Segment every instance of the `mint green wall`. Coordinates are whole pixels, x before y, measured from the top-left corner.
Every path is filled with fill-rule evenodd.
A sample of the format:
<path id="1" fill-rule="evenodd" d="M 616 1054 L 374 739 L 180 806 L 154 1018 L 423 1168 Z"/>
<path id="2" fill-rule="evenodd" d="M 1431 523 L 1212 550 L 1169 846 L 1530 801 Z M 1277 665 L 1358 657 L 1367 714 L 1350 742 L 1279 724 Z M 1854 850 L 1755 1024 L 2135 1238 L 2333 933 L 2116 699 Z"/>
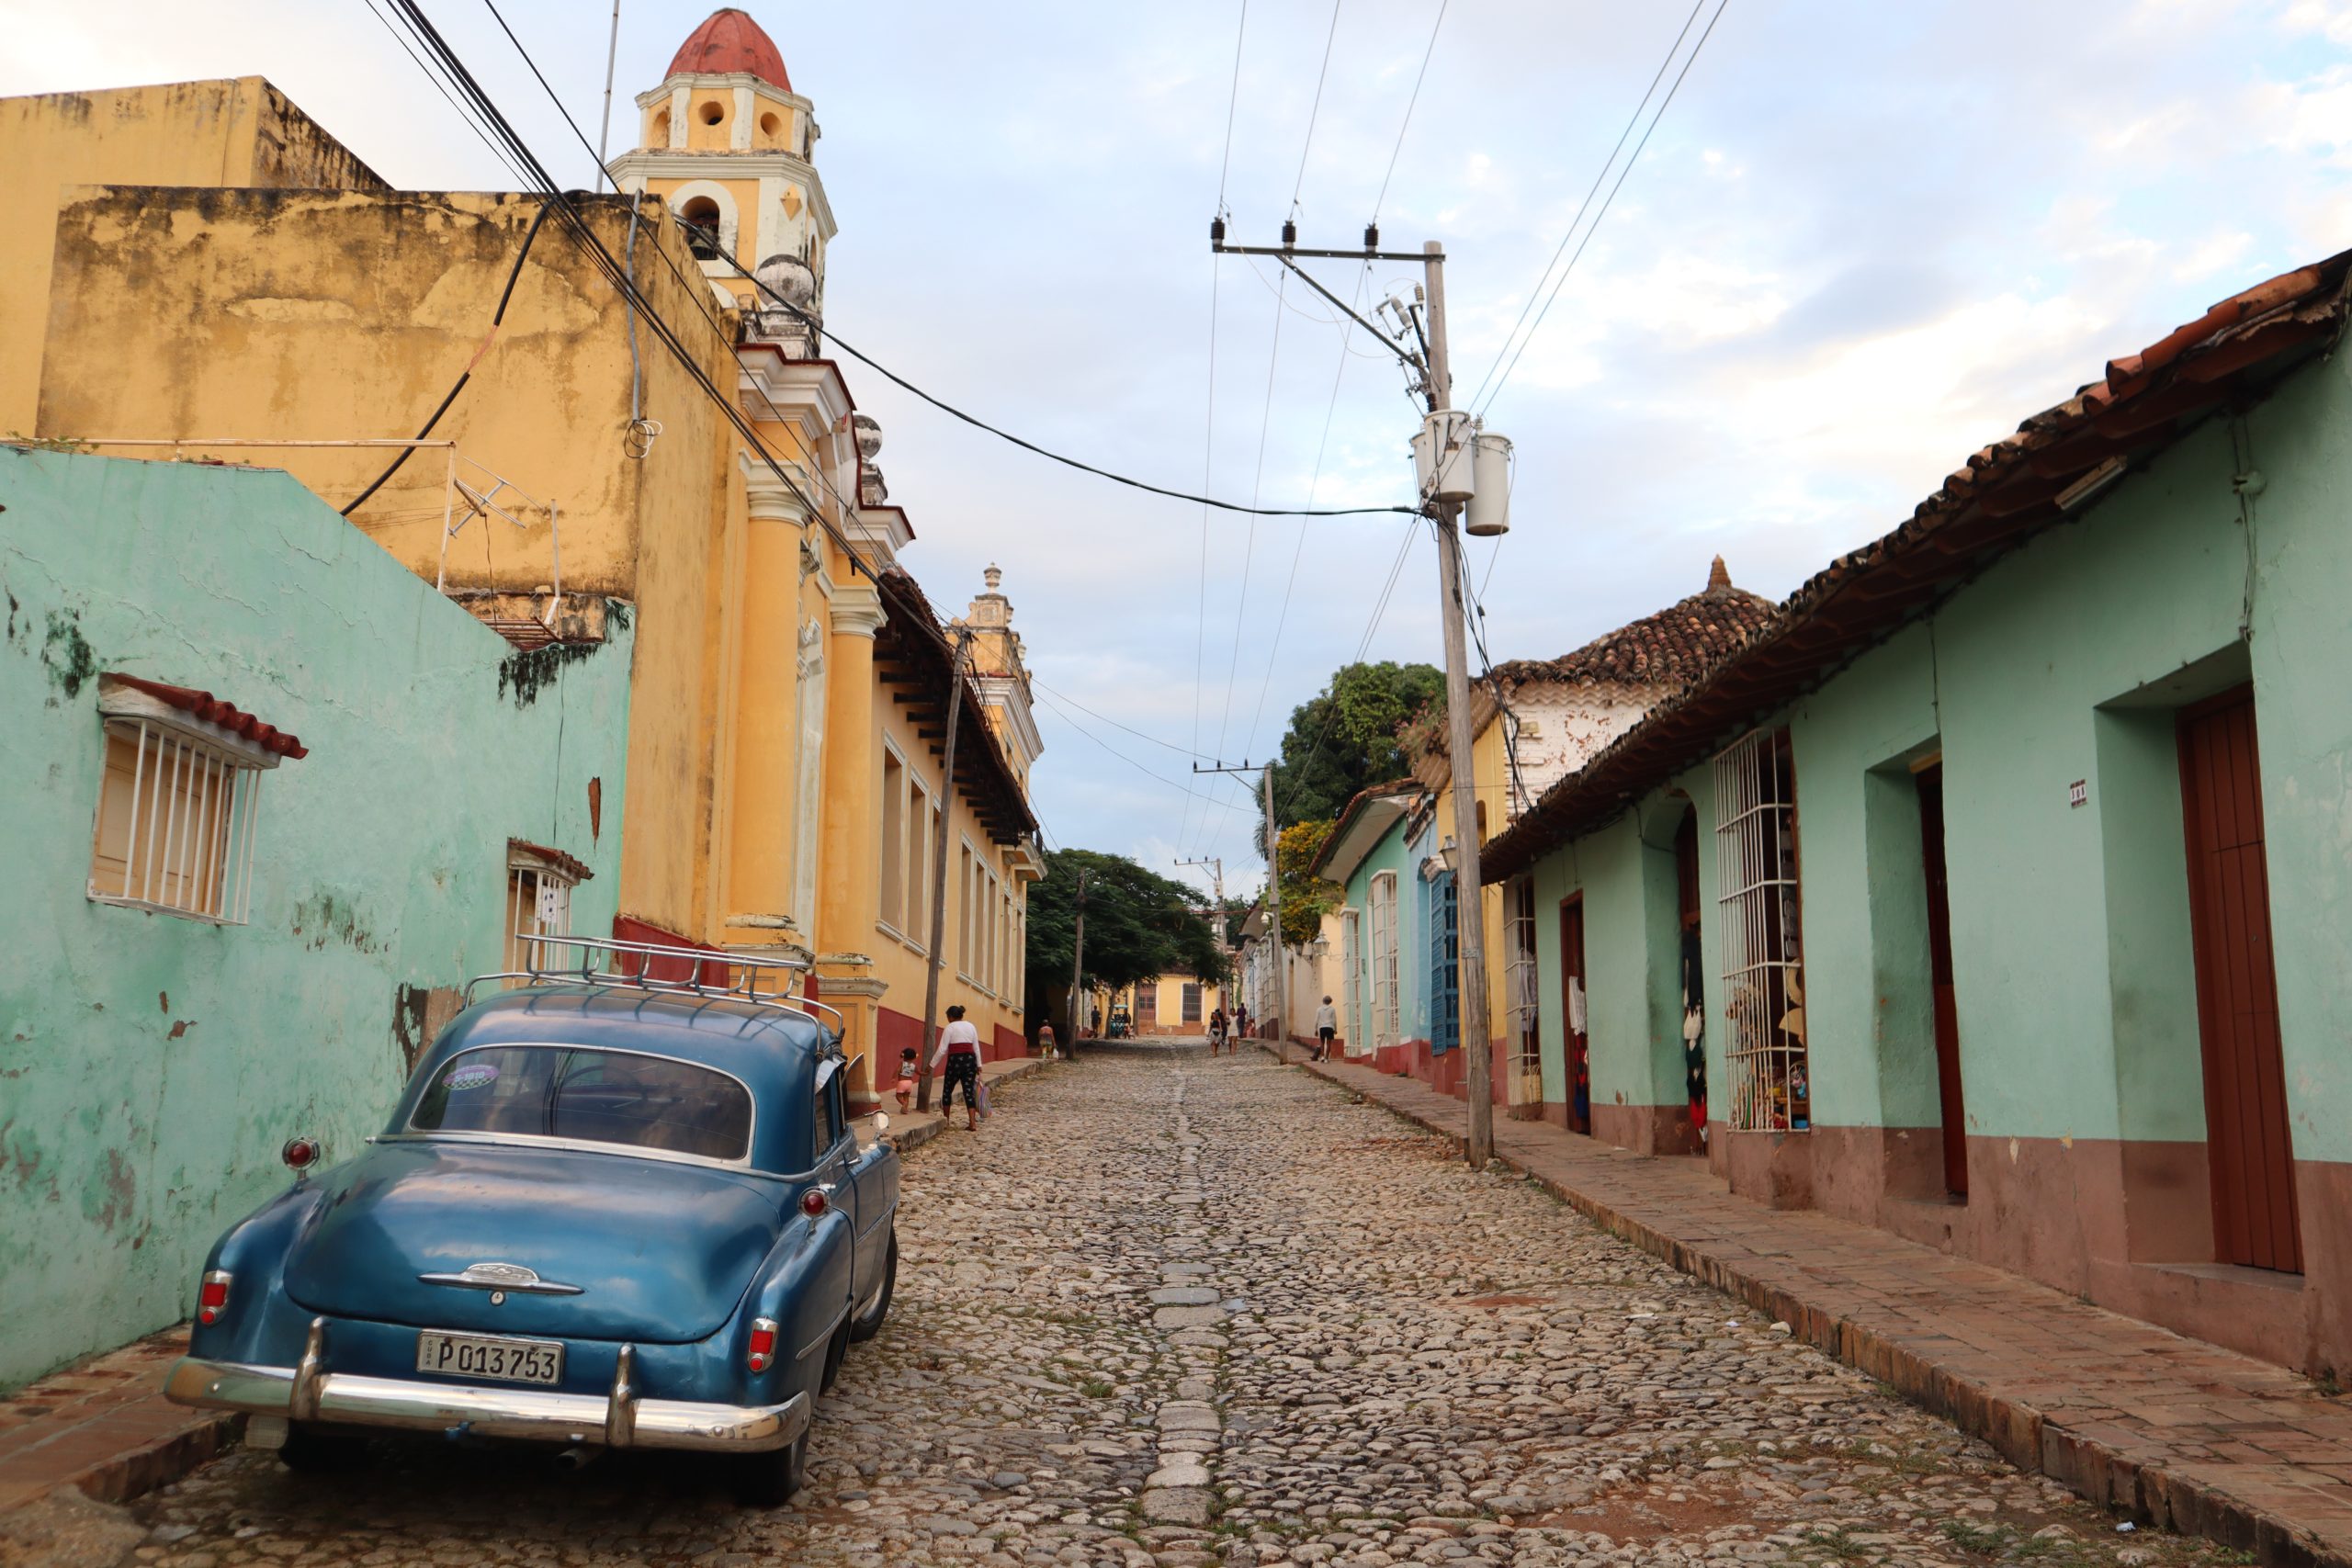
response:
<path id="1" fill-rule="evenodd" d="M 1533 870 L 1537 916 L 1536 952 L 1545 1100 L 1555 1103 L 1567 1100 L 1561 905 L 1580 892 L 1584 902 L 1589 1088 L 1593 1104 L 1668 1105 L 1684 1101 L 1673 833 L 1684 802 L 1678 796 L 1659 796 L 1539 863 Z"/>
<path id="2" fill-rule="evenodd" d="M 405 570 L 314 496 L 280 473 L 0 449 L 0 574 L 8 621 L 0 656 L 0 803 L 10 824 L 9 898 L 0 916 L 0 1389 L 187 1315 L 203 1256 L 220 1230 L 283 1184 L 276 1150 L 296 1132 L 322 1134 L 332 1158 L 347 1157 L 379 1123 L 402 1080 L 401 988 L 451 986 L 501 966 L 507 838 L 525 837 L 579 855 L 595 874 L 573 893 L 574 929 L 609 931 L 617 874 L 630 643 L 621 605 L 606 646 L 565 663 L 567 649 L 529 660 Z M 264 775 L 248 926 L 232 928 L 91 902 L 85 895 L 104 756 L 96 671 L 117 671 L 209 690 L 301 739 L 311 752 Z M 552 676 L 526 701 L 512 689 L 520 657 Z M 587 784 L 602 779 L 601 840 L 589 831 Z"/>
<path id="3" fill-rule="evenodd" d="M 2173 713 L 2250 676 L 2256 684 L 2277 972 L 2295 1151 L 2299 1158 L 2352 1159 L 2352 369 L 2341 356 L 2306 367 L 2240 422 L 2211 421 L 2069 523 L 1997 562 L 1943 605 L 1763 723 L 1789 725 L 1796 764 L 1808 1028 L 1815 1119 L 1823 1125 L 1917 1126 L 1938 1120 L 1913 760 L 1939 747 L 1943 760 L 1948 870 L 1964 1087 L 1973 1134 L 2025 1137 L 2200 1139 L 2204 1125 Z M 1627 897 L 1626 816 L 1548 855 L 1536 872 L 1546 907 L 1580 879 L 1595 907 Z M 1701 865 L 1710 987 L 1711 1098 L 1726 1104 L 1717 998 L 1720 945 L 1712 835 L 1702 830 Z M 1702 762 L 1674 780 L 1713 827 L 1709 768 Z M 2249 464 L 2263 475 L 2250 536 L 2232 479 Z M 1545 1049 L 1557 1052 L 1557 975 L 1546 990 Z M 1618 1073 L 1614 1022 L 1608 1054 L 1596 1023 L 1595 1072 Z M 1603 1020 L 1601 956 L 1594 948 L 1595 1014 Z M 2086 782 L 2087 804 L 2070 807 L 2068 785 Z"/>
<path id="4" fill-rule="evenodd" d="M 1364 970 L 1351 995 L 1350 1016 L 1351 1029 L 1362 1029 L 1369 1041 L 1371 952 L 1370 883 L 1374 874 L 1386 870 L 1397 876 L 1396 924 L 1399 953 L 1398 1041 L 1427 1037 L 1423 998 L 1428 985 L 1427 934 L 1416 917 L 1417 861 L 1404 837 L 1405 818 L 1400 818 L 1368 852 L 1345 884 L 1345 907 L 1358 910 Z"/>

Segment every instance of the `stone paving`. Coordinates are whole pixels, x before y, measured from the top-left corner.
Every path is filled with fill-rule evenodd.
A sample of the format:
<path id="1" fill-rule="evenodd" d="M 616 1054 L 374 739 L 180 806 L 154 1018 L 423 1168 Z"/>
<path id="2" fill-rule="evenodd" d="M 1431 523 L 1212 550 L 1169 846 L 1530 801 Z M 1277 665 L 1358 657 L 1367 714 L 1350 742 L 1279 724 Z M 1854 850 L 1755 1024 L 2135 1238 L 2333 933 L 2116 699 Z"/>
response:
<path id="1" fill-rule="evenodd" d="M 951 1130 L 909 1166 L 899 1303 L 881 1339 L 857 1348 L 820 1416 L 808 1490 L 786 1509 L 739 1508 L 708 1461 L 628 1455 L 567 1473 L 543 1455 L 382 1443 L 363 1472 L 298 1481 L 264 1455 L 238 1451 L 130 1506 L 85 1562 L 150 1562 L 175 1568 L 494 1563 L 927 1565 L 1571 1564 L 1688 1562 L 2182 1564 L 2250 1561 L 2213 1547 L 2117 1524 L 1796 1340 L 1783 1329 L 1609 1236 L 1524 1179 L 1464 1171 L 1443 1141 L 1258 1054 L 1238 1058 L 1157 1043 L 1104 1049 L 1004 1091 L 1005 1115 L 976 1135 Z"/>

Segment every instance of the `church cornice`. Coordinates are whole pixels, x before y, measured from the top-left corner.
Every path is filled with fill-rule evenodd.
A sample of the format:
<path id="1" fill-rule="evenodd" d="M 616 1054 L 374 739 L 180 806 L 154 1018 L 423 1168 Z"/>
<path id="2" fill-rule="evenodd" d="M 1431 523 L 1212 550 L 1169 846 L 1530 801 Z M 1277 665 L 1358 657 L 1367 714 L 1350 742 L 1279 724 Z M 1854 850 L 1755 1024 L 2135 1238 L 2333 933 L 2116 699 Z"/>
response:
<path id="1" fill-rule="evenodd" d="M 667 180 L 786 178 L 802 186 L 822 237 L 829 243 L 839 231 L 821 179 L 812 164 L 784 149 L 720 150 L 638 149 L 616 156 L 607 166 L 617 188 L 625 188 L 627 179 Z"/>

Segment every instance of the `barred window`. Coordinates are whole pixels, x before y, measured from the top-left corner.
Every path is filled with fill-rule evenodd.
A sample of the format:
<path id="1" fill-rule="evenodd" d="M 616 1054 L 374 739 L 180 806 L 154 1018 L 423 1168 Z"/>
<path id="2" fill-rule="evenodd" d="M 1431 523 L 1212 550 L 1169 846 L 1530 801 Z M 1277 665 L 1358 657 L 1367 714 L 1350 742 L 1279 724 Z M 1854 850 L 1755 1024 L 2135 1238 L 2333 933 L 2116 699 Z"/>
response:
<path id="1" fill-rule="evenodd" d="M 88 883 L 89 898 L 231 925 L 247 922 L 261 765 L 226 746 L 205 741 L 147 718 L 109 718 L 105 727 L 106 761 Z"/>
<path id="2" fill-rule="evenodd" d="M 1730 1124 L 1736 1130 L 1807 1131 L 1811 1126 L 1801 938 L 1795 780 L 1788 730 L 1752 733 L 1714 759 L 1714 806 L 1727 1063 L 1731 1082 Z"/>

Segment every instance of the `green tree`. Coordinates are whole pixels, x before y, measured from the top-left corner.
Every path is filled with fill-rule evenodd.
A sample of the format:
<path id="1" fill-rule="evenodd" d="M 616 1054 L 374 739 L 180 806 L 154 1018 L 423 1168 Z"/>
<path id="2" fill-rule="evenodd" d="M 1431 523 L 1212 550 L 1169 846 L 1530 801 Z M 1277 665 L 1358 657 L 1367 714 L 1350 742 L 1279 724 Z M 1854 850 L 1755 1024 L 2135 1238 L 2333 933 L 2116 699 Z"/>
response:
<path id="1" fill-rule="evenodd" d="M 1369 786 L 1404 777 L 1409 770 L 1395 737 L 1398 726 L 1430 705 L 1443 710 L 1443 674 L 1432 665 L 1384 662 L 1350 664 L 1336 671 L 1320 694 L 1295 709 L 1274 768 L 1274 792 L 1278 826 L 1286 829 L 1298 823 L 1336 818 L 1353 795 Z"/>
<path id="2" fill-rule="evenodd" d="M 1342 890 L 1333 884 L 1309 874 L 1309 869 L 1336 824 L 1329 819 L 1296 823 L 1282 829 L 1277 841 L 1283 940 L 1294 948 L 1310 942 L 1319 934 L 1321 919 L 1338 901 Z"/>
<path id="3" fill-rule="evenodd" d="M 1080 872 L 1086 875 L 1084 974 L 1090 983 L 1118 988 L 1173 972 L 1189 973 L 1212 985 L 1226 978 L 1226 960 L 1210 920 L 1196 908 L 1194 891 L 1119 855 L 1073 849 L 1048 853 L 1046 876 L 1029 889 L 1026 963 L 1033 992 L 1068 986 L 1071 972 Z"/>

